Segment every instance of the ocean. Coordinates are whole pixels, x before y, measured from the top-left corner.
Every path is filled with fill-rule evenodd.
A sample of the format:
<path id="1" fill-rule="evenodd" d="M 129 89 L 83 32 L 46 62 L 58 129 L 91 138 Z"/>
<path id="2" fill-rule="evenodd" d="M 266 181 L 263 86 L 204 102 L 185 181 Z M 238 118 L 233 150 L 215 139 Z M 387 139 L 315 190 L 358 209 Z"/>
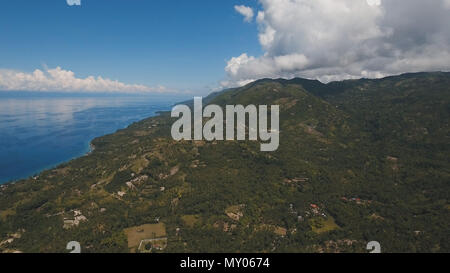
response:
<path id="1" fill-rule="evenodd" d="M 93 95 L 85 96 L 75 95 L 16 93 L 2 93 L 0 97 L 0 184 L 26 178 L 70 160 L 88 153 L 90 149 L 90 141 L 97 137 L 112 133 L 142 119 L 155 115 L 159 111 L 166 111 L 171 109 L 172 105 L 185 99 L 187 97 L 145 96 Z"/>

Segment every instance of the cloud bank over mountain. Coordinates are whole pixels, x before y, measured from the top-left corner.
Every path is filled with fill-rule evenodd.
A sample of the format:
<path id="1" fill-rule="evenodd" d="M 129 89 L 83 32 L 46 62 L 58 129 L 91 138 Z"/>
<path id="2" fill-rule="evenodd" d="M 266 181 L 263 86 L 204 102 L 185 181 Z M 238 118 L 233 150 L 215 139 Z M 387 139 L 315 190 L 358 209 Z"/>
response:
<path id="1" fill-rule="evenodd" d="M 428 1 L 418 0 L 259 0 L 261 10 L 257 11 L 256 20 L 259 33 L 259 42 L 265 53 L 261 56 L 250 56 L 246 53 L 230 58 L 225 68 L 228 79 L 221 84 L 225 86 L 241 85 L 253 80 L 266 77 L 273 78 L 281 77 L 290 78 L 298 76 L 328 81 L 364 77 L 375 78 L 393 74 L 418 71 L 450 70 L 450 0 L 432 0 Z"/>
<path id="2" fill-rule="evenodd" d="M 0 90 L 7 91 L 32 91 L 71 92 L 106 92 L 129 93 L 171 92 L 163 86 L 151 87 L 143 85 L 123 83 L 119 81 L 101 77 L 89 76 L 85 78 L 77 78 L 74 72 L 57 67 L 56 68 L 43 70 L 37 69 L 33 72 L 29 73 L 11 70 L 0 70 Z"/>

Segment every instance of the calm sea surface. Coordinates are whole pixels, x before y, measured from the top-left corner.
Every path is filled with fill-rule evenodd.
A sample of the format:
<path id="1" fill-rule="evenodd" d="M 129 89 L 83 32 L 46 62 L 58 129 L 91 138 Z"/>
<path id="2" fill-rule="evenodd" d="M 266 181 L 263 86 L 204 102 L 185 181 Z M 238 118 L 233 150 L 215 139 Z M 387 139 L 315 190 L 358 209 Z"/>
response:
<path id="1" fill-rule="evenodd" d="M 121 128 L 125 128 L 132 123 L 154 115 L 160 110 L 170 110 L 173 104 L 180 101 L 180 98 L 125 97 L 111 96 L 88 97 L 34 96 L 10 97 L 4 95 L 0 97 L 0 184 L 10 181 L 28 177 L 89 152 L 89 143 L 93 138 L 112 133 Z"/>

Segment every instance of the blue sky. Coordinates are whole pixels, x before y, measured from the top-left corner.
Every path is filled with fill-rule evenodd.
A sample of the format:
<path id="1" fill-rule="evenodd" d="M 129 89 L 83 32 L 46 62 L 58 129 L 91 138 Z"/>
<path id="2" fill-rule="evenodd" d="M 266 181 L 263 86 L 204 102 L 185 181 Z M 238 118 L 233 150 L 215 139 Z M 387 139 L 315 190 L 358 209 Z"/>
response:
<path id="1" fill-rule="evenodd" d="M 41 1 L 16 0 L 2 2 L 0 8 L 0 69 L 12 69 L 27 72 L 39 69 L 60 67 L 74 72 L 77 77 L 100 76 L 127 83 L 140 84 L 151 86 L 162 85 L 175 89 L 207 92 L 225 78 L 224 68 L 227 60 L 244 52 L 249 52 L 255 55 L 261 54 L 256 25 L 243 22 L 243 17 L 234 10 L 234 5 L 256 6 L 257 1 L 222 1 L 200 0 L 190 1 L 144 0 L 82 0 L 82 6 L 68 6 L 65 0 L 51 0 Z"/>
<path id="2" fill-rule="evenodd" d="M 422 0 L 196 0 L 192 1 L 154 0 L 81 0 L 82 6 L 69 6 L 65 0 L 9 0 L 0 4 L 0 90 L 66 91 L 95 92 L 103 90 L 114 92 L 190 92 L 196 94 L 204 94 L 223 88 L 243 85 L 261 78 L 288 78 L 299 77 L 329 81 L 358 78 L 376 78 L 408 72 L 429 71 L 450 71 L 450 0 L 434 0 L 432 5 Z"/>

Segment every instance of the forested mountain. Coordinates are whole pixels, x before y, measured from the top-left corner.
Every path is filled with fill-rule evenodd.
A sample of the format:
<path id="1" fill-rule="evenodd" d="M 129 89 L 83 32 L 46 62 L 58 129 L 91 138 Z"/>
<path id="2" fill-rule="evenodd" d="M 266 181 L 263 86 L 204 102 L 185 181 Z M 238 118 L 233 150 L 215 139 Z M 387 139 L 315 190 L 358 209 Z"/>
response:
<path id="1" fill-rule="evenodd" d="M 379 241 L 383 252 L 449 252 L 450 208 L 449 200 L 450 178 L 450 72 L 408 74 L 374 80 L 364 79 L 327 83 L 302 79 L 278 80 L 263 79 L 240 88 L 230 89 L 213 95 L 205 102 L 220 105 L 280 105 L 280 146 L 276 152 L 260 152 L 260 143 L 251 141 L 174 141 L 169 133 L 174 120 L 168 113 L 141 121 L 113 134 L 95 139 L 92 143 L 95 148 L 92 153 L 31 178 L 2 186 L 0 190 L 0 252 L 67 252 L 66 245 L 69 241 L 79 241 L 83 252 L 365 252 L 368 241 Z"/>

